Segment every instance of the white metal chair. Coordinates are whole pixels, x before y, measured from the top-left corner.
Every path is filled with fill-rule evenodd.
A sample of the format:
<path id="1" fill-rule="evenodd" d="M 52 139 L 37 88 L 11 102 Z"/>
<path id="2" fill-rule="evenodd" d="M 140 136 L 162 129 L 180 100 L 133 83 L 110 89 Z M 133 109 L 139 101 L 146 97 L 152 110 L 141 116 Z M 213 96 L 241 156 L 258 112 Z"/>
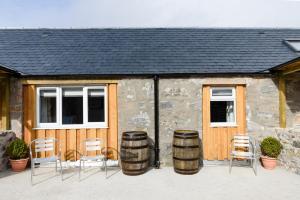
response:
<path id="1" fill-rule="evenodd" d="M 45 163 L 49 164 L 51 163 L 55 163 L 55 167 L 56 173 L 58 170 L 58 161 L 60 165 L 60 172 L 61 178 L 63 181 L 62 168 L 61 153 L 61 149 L 60 144 L 57 139 L 53 138 L 40 138 L 33 140 L 30 144 L 30 148 L 31 168 L 31 184 L 33 184 L 33 176 L 35 176 L 35 165 L 38 164 L 40 165 Z M 45 152 L 46 155 L 51 155 L 41 158 L 38 157 L 38 153 L 43 153 L 41 152 Z M 55 148 L 57 148 L 57 153 L 55 153 Z"/>
<path id="2" fill-rule="evenodd" d="M 85 166 L 85 162 L 87 161 L 91 161 L 102 162 L 102 164 L 101 168 L 103 168 L 104 166 L 106 175 L 107 177 L 107 167 L 105 154 L 104 156 L 102 152 L 103 144 L 102 139 L 98 138 L 89 138 L 85 140 L 84 139 L 83 146 L 84 150 L 83 153 L 80 158 L 79 175 L 79 179 L 81 179 L 81 175 L 82 167 L 84 170 Z M 89 152 L 95 152 L 93 153 L 97 155 L 89 156 Z"/>
<path id="3" fill-rule="evenodd" d="M 251 167 L 253 168 L 255 175 L 257 175 L 257 161 L 256 144 L 255 140 L 249 136 L 245 135 L 235 135 L 231 141 L 231 149 L 230 158 L 229 169 L 229 173 L 231 173 L 233 159 L 243 159 L 250 160 Z"/>

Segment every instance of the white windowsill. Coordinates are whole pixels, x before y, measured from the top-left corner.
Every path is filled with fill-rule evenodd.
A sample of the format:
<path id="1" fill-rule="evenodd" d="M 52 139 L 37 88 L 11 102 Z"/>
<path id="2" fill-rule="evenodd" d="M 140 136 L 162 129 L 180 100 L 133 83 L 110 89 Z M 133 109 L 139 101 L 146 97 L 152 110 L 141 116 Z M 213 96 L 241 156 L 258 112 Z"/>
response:
<path id="1" fill-rule="evenodd" d="M 217 127 L 235 127 L 239 126 L 235 123 L 210 123 L 210 127 L 214 127 L 212 128 Z"/>
<path id="2" fill-rule="evenodd" d="M 57 127 L 55 126 L 53 127 L 36 127 L 32 129 L 35 130 L 47 130 L 54 129 L 58 130 L 65 129 L 89 129 L 93 128 L 104 129 L 110 128 L 107 126 L 61 126 Z"/>

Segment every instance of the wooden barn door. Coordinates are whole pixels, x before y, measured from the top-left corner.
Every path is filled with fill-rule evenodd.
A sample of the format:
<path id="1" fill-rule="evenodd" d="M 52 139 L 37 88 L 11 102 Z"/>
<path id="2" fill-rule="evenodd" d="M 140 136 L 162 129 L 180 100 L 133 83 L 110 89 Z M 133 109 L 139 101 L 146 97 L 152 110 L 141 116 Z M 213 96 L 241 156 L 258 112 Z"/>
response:
<path id="1" fill-rule="evenodd" d="M 216 86 L 204 85 L 203 88 L 203 109 L 202 107 L 203 115 L 203 139 L 203 152 L 205 160 L 224 160 L 229 159 L 231 142 L 233 135 L 238 134 L 246 134 L 245 130 L 246 126 L 245 95 L 245 85 L 227 86 Z"/>

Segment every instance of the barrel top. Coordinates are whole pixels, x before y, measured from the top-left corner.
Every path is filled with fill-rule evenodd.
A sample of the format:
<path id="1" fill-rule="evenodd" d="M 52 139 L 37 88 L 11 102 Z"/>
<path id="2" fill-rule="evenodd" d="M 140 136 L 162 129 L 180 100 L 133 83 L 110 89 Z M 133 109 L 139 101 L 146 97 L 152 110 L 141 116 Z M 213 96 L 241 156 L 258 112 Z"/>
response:
<path id="1" fill-rule="evenodd" d="M 123 137 L 130 137 L 143 136 L 147 136 L 147 132 L 143 131 L 125 131 L 127 132 L 123 132 Z"/>
<path id="2" fill-rule="evenodd" d="M 184 135 L 189 134 L 193 134 L 198 135 L 198 131 L 192 130 L 175 130 L 174 133 L 177 134 Z"/>

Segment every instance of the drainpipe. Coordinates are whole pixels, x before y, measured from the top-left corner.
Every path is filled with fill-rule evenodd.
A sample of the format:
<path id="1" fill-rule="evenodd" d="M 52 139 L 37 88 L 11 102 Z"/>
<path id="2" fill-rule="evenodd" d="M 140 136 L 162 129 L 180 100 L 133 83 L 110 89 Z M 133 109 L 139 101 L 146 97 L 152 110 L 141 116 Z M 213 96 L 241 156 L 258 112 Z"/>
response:
<path id="1" fill-rule="evenodd" d="M 155 166 L 157 169 L 160 168 L 160 164 L 159 153 L 160 152 L 159 145 L 159 76 L 157 75 L 155 75 L 153 79 L 154 83 L 154 120 L 155 138 L 155 148 L 154 146 L 155 154 Z"/>

